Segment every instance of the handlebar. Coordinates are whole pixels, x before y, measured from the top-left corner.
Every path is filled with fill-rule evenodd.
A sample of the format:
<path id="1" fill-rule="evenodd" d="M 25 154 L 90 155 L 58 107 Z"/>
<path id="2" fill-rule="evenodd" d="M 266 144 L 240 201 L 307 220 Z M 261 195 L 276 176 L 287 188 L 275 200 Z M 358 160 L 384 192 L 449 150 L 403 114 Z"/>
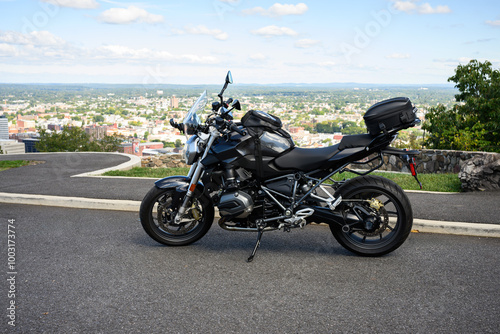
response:
<path id="1" fill-rule="evenodd" d="M 229 122 L 229 127 L 228 125 L 229 130 L 234 131 L 243 136 L 247 135 L 245 130 L 241 130 L 235 123 L 231 122 Z"/>
<path id="2" fill-rule="evenodd" d="M 174 118 L 170 119 L 170 125 L 174 128 L 178 129 L 181 133 L 184 133 L 184 128 L 183 123 L 177 123 L 172 119 Z"/>

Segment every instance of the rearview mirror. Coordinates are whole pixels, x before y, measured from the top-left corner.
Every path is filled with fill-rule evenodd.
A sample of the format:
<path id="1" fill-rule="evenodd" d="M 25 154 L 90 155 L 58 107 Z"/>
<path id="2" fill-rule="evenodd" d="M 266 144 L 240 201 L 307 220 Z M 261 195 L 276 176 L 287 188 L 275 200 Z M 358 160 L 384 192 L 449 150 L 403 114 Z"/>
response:
<path id="1" fill-rule="evenodd" d="M 226 83 L 231 84 L 233 83 L 233 79 L 232 76 L 231 71 L 228 71 L 228 72 L 226 76 L 226 80 L 225 78 Z"/>
<path id="2" fill-rule="evenodd" d="M 241 110 L 241 105 L 239 101 L 240 100 L 234 100 L 231 105 L 234 109 Z"/>
<path id="3" fill-rule="evenodd" d="M 226 89 L 228 85 L 233 83 L 232 74 L 231 76 L 231 71 L 228 71 L 228 72 L 225 79 L 225 83 L 221 91 L 218 95 L 218 96 L 221 100 L 221 104 L 223 104 L 223 94 Z"/>

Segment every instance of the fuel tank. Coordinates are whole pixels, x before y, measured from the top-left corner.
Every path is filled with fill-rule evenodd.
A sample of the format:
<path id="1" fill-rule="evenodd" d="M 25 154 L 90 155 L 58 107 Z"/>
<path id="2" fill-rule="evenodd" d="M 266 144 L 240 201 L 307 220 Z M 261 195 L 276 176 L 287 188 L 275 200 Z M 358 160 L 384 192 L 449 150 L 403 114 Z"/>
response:
<path id="1" fill-rule="evenodd" d="M 220 163 L 229 164 L 235 167 L 241 167 L 253 171 L 257 170 L 256 161 L 256 155 L 260 154 L 262 160 L 261 171 L 265 178 L 277 175 L 282 174 L 283 170 L 278 169 L 271 163 L 275 158 L 283 154 L 293 148 L 294 144 L 292 140 L 278 133 L 271 131 L 262 130 L 258 136 L 247 131 L 247 135 L 243 136 L 235 132 L 230 133 L 229 136 L 219 137 L 212 146 L 208 156 L 201 162 L 207 167 L 214 164 Z M 260 153 L 258 145 L 255 144 L 257 139 L 260 144 Z"/>

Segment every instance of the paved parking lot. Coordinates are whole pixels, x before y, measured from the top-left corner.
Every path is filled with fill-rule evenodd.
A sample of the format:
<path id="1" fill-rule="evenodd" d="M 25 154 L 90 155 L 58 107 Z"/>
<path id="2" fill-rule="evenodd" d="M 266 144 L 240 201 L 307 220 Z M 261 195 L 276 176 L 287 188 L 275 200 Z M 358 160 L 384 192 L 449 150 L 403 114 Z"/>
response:
<path id="1" fill-rule="evenodd" d="M 335 242 L 326 226 L 311 226 L 289 233 L 271 232 L 264 235 L 261 247 L 253 263 L 245 262 L 254 244 L 256 234 L 226 232 L 214 225 L 205 238 L 190 246 L 178 248 L 163 247 L 152 240 L 143 232 L 136 213 L 0 204 L 1 258 L 7 261 L 7 220 L 16 220 L 16 330 L 20 333 L 36 332 L 55 333 L 131 333 L 135 332 L 204 333 L 496 333 L 500 324 L 500 239 L 413 233 L 402 247 L 390 255 L 379 258 L 364 258 L 352 255 Z M 0 288 L 1 330 L 11 332 L 6 315 L 9 301 L 7 276 L 5 268 Z"/>

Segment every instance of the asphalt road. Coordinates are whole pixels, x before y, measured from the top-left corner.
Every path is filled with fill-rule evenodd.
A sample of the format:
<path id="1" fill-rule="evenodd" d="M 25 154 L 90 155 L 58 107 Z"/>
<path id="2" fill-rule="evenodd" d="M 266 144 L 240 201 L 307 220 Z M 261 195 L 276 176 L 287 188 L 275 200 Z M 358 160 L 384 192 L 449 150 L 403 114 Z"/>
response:
<path id="1" fill-rule="evenodd" d="M 119 165 L 129 159 L 124 156 L 113 154 L 79 153 L 49 154 L 0 155 L 0 160 L 9 160 L 20 159 L 45 161 L 44 164 L 23 167 L 3 171 L 0 180 L 0 192 L 95 198 L 108 199 L 131 200 L 140 201 L 154 184 L 153 180 L 148 179 L 75 177 L 70 176 Z M 500 202 L 500 192 L 476 192 L 472 193 L 448 194 L 422 193 L 408 193 L 413 208 L 414 218 L 433 220 L 476 223 L 487 223 L 500 224 L 500 210 L 498 206 Z"/>
<path id="2" fill-rule="evenodd" d="M 310 226 L 290 233 L 270 232 L 264 235 L 261 247 L 253 263 L 245 262 L 254 244 L 256 234 L 227 232 L 214 225 L 205 237 L 193 245 L 178 248 L 164 247 L 151 240 L 141 228 L 137 215 L 133 213 L 0 204 L 0 248 L 3 270 L 0 288 L 1 331 L 11 333 L 7 315 L 9 303 L 8 290 L 12 288 L 7 271 L 7 240 L 9 220 L 15 219 L 15 274 L 16 332 L 60 333 L 379 333 L 498 333 L 500 322 L 500 239 L 412 233 L 406 243 L 393 253 L 381 258 L 365 258 L 352 255 L 335 242 L 326 226 Z"/>

